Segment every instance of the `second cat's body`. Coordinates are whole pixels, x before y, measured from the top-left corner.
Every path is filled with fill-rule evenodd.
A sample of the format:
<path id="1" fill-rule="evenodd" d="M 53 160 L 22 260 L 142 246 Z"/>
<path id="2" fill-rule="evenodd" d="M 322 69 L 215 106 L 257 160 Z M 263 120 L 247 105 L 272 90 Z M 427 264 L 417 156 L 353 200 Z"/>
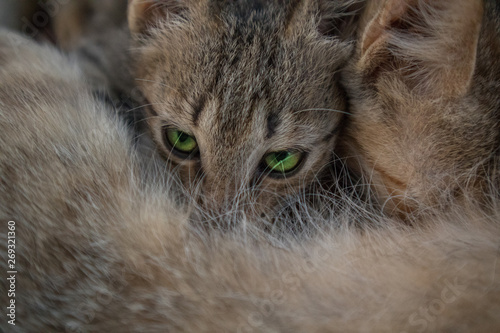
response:
<path id="1" fill-rule="evenodd" d="M 350 109 L 352 116 L 345 132 L 346 155 L 358 157 L 354 163 L 366 181 L 372 184 L 375 194 L 387 213 L 411 217 L 415 214 L 440 212 L 455 204 L 473 199 L 483 203 L 496 198 L 499 185 L 500 111 L 500 10 L 497 1 L 488 0 L 431 2 L 421 1 L 391 0 L 385 2 L 369 1 L 359 33 L 357 51 L 344 72 L 344 81 L 351 102 Z"/>

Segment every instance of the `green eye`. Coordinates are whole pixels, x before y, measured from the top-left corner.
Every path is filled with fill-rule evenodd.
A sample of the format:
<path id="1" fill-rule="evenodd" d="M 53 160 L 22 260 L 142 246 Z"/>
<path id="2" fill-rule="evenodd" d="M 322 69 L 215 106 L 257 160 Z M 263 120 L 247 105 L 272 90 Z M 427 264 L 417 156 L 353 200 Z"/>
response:
<path id="1" fill-rule="evenodd" d="M 194 152 L 198 147 L 195 137 L 190 135 L 175 128 L 166 128 L 166 139 L 171 147 L 175 150 L 184 154 L 190 154 Z"/>
<path id="2" fill-rule="evenodd" d="M 298 151 L 291 150 L 287 151 L 282 151 L 274 152 L 269 154 L 264 157 L 264 162 L 267 168 L 271 170 L 271 172 L 285 174 L 290 172 L 296 169 L 299 165 L 303 158 L 303 153 Z"/>

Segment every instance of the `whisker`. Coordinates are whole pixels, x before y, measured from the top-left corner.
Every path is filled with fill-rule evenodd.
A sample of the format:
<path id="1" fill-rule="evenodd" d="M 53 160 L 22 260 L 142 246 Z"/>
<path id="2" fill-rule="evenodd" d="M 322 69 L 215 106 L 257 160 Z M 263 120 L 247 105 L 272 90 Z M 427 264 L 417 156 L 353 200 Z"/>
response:
<path id="1" fill-rule="evenodd" d="M 293 114 L 296 114 L 304 112 L 315 111 L 327 111 L 339 113 L 348 115 L 352 115 L 351 113 L 344 111 L 332 109 L 324 108 L 311 108 L 309 109 L 305 109 L 293 112 Z"/>

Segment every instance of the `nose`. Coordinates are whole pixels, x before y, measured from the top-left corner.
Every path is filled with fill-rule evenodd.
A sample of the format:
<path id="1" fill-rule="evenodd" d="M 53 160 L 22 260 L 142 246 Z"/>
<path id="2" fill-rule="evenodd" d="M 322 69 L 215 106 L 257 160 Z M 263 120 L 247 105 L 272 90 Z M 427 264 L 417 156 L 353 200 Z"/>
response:
<path id="1" fill-rule="evenodd" d="M 219 179 L 210 177 L 206 177 L 204 180 L 203 189 L 201 195 L 202 202 L 204 208 L 211 212 L 220 213 L 225 213 L 223 212 L 229 210 L 237 203 L 236 196 L 237 196 L 236 185 L 233 181 L 222 181 Z"/>
<path id="2" fill-rule="evenodd" d="M 246 218 L 250 219 L 252 223 L 260 223 L 261 219 L 268 219 L 273 216 L 279 206 L 275 196 L 270 193 L 264 193 L 260 192 L 258 187 L 247 186 L 243 188 L 234 183 L 223 183 L 207 180 L 204 187 L 200 202 L 203 210 L 209 213 L 211 218 L 215 218 L 219 221 L 232 221 L 231 223 L 237 223 L 241 222 L 241 217 L 245 216 Z"/>

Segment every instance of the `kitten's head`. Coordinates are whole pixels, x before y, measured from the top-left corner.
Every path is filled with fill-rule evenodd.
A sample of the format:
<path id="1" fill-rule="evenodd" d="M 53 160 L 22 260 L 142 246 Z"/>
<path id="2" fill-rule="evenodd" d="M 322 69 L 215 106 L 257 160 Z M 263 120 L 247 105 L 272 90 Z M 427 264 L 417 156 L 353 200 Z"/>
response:
<path id="1" fill-rule="evenodd" d="M 500 107 L 498 92 L 500 73 L 500 25 L 489 19 L 484 20 L 483 13 L 495 12 L 495 1 L 471 0 L 393 0 L 381 1 L 373 0 L 368 2 L 359 31 L 359 41 L 354 59 L 344 72 L 345 85 L 351 100 L 350 111 L 353 115 L 347 129 L 346 143 L 348 154 L 360 156 L 361 171 L 374 186 L 380 200 L 388 212 L 406 213 L 433 207 L 442 208 L 441 204 L 462 196 L 466 187 L 473 188 L 488 166 L 498 146 L 498 111 Z"/>
<path id="2" fill-rule="evenodd" d="M 213 211 L 222 211 L 238 202 L 247 213 L 262 215 L 274 209 L 280 200 L 305 190 L 318 181 L 331 162 L 338 131 L 345 108 L 345 98 L 338 84 L 336 74 L 350 55 L 352 47 L 348 40 L 355 1 L 340 3 L 315 0 L 293 1 L 262 1 L 170 0 L 152 1 L 139 0 L 130 2 L 129 23 L 135 38 L 135 77 L 150 105 L 147 109 L 150 130 L 159 150 L 178 171 L 186 187 L 195 194 L 199 194 L 200 202 Z"/>

